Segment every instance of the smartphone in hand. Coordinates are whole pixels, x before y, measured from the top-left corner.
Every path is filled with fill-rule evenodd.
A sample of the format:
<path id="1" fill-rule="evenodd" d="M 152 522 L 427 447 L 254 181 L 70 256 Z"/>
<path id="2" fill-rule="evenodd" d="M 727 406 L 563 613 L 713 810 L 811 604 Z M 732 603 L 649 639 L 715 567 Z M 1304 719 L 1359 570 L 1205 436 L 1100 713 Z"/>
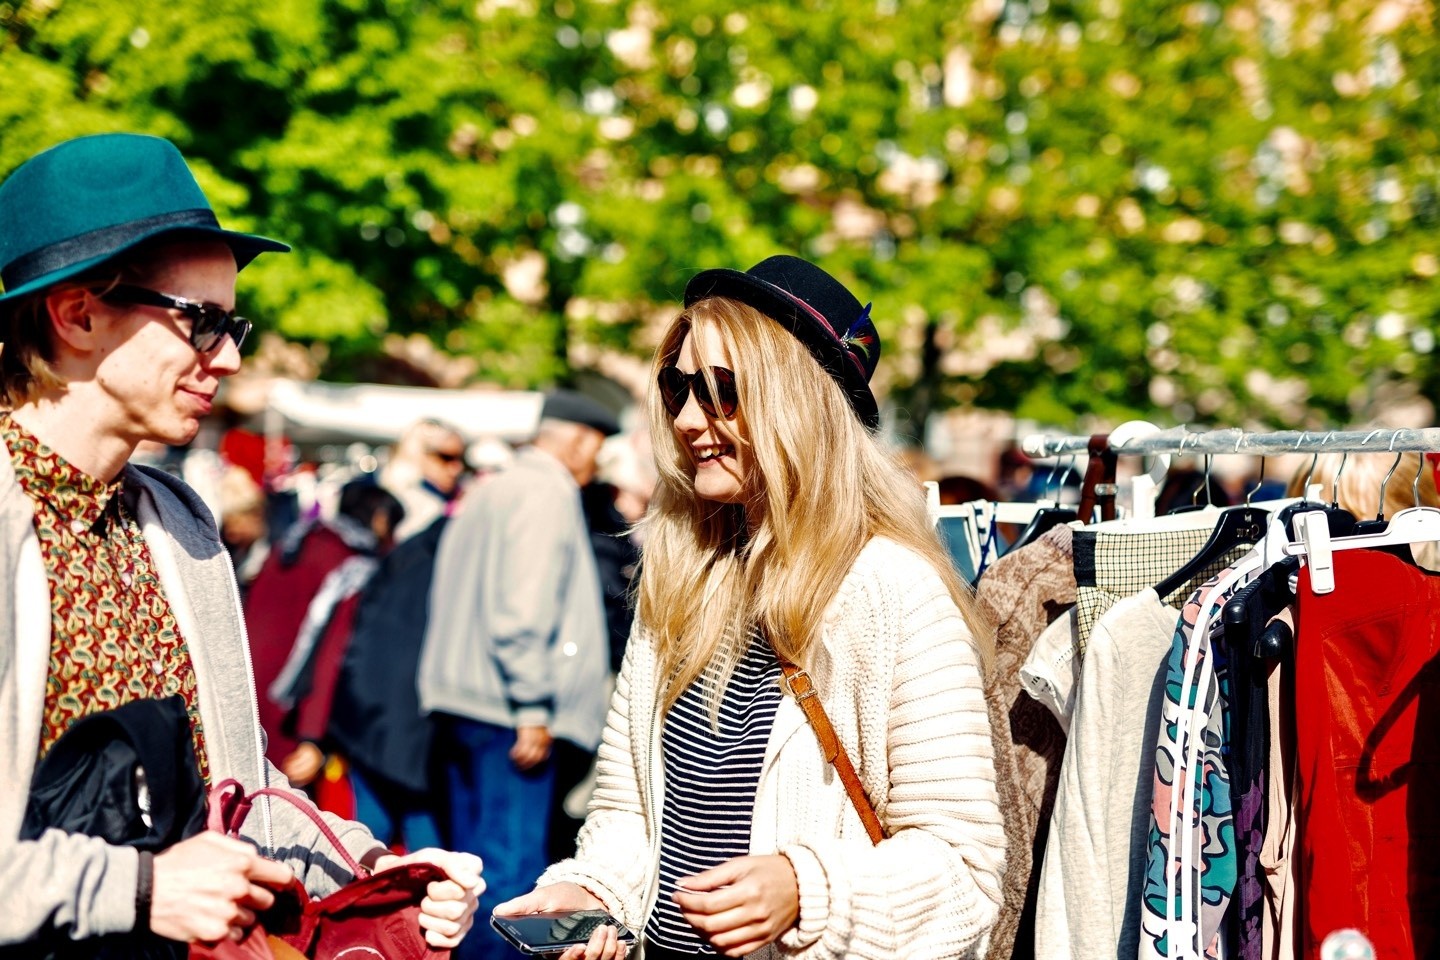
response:
<path id="1" fill-rule="evenodd" d="M 602 910 L 577 910 L 558 912 L 503 916 L 492 914 L 491 925 L 504 939 L 525 954 L 542 956 L 558 954 L 572 946 L 587 944 L 594 932 L 603 925 L 615 927 L 621 944 L 634 945 L 635 935 L 617 919 Z"/>

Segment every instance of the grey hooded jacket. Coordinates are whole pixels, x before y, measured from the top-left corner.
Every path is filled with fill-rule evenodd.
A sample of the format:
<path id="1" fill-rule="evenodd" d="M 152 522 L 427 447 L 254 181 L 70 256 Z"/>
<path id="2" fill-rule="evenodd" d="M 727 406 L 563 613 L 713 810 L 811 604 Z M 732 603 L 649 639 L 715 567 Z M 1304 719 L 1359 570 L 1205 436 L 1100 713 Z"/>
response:
<path id="1" fill-rule="evenodd" d="M 9 457 L 0 444 L 0 890 L 5 893 L 0 915 L 0 944 L 18 943 L 50 927 L 63 928 L 76 938 L 130 931 L 134 925 L 138 858 L 135 849 L 111 846 L 94 838 L 51 830 L 32 842 L 18 839 L 38 750 L 51 643 L 51 607 L 47 579 L 34 527 L 33 505 L 17 483 Z M 212 782 L 234 777 L 249 791 L 268 785 L 289 788 L 283 776 L 265 761 L 248 647 L 233 571 L 209 511 L 191 489 L 163 472 L 129 466 L 124 471 L 125 493 L 140 522 L 161 583 L 193 661 Z M 313 895 L 329 893 L 352 878 L 349 870 L 310 820 L 284 802 L 271 806 L 268 798 L 251 813 L 245 831 L 264 855 L 286 862 Z M 324 814 L 343 844 L 358 860 L 379 845 L 364 827 Z"/>
<path id="2" fill-rule="evenodd" d="M 552 735 L 594 751 L 603 728 L 608 701 L 608 634 L 594 555 L 575 479 L 556 458 L 537 448 L 526 448 L 510 467 L 472 492 L 441 537 L 431 592 L 430 617 L 419 668 L 418 686 L 423 708 L 505 727 L 546 726 Z"/>

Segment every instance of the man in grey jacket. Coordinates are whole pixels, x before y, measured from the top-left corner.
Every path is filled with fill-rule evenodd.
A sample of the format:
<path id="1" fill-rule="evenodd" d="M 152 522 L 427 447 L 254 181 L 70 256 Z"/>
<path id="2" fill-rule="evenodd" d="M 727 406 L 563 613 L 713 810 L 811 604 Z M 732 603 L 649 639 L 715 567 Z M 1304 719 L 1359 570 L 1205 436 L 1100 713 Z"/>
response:
<path id="1" fill-rule="evenodd" d="M 592 478 L 603 437 L 619 432 L 614 418 L 593 400 L 565 390 L 546 396 L 537 437 L 506 470 L 472 491 L 441 539 L 431 593 L 430 619 L 418 674 L 422 706 L 439 718 L 439 750 L 445 762 L 450 803 L 451 845 L 483 857 L 487 883 L 482 909 L 526 891 L 545 866 L 546 832 L 556 774 L 552 745 L 559 738 L 593 754 L 602 731 L 607 703 L 608 643 L 601 591 L 579 491 Z M 463 957 L 510 958 L 514 950 L 485 930 L 462 946 Z"/>
<path id="2" fill-rule="evenodd" d="M 239 938 L 293 875 L 318 896 L 351 880 L 344 861 L 306 815 L 264 797 L 246 822 L 244 841 L 205 831 L 155 854 L 52 828 L 33 839 L 20 840 L 35 765 L 76 720 L 145 698 L 181 697 L 200 774 L 213 783 L 235 777 L 248 792 L 287 783 L 264 759 L 251 667 L 234 575 L 213 519 L 195 493 L 178 480 L 127 462 L 142 440 L 181 446 L 193 440 L 223 377 L 240 369 L 239 346 L 251 325 L 233 311 L 236 272 L 261 252 L 289 249 L 273 240 L 222 230 L 178 150 L 165 139 L 112 133 L 68 141 L 29 160 L 0 185 L 0 401 L 0 555 L 0 945 L 148 932 L 182 943 Z M 431 885 L 419 923 L 431 945 L 453 947 L 469 928 L 482 882 L 473 856 L 423 850 L 413 857 L 438 863 L 451 879 Z M 398 862 L 360 825 L 325 815 L 340 843 L 365 866 L 382 869 Z"/>

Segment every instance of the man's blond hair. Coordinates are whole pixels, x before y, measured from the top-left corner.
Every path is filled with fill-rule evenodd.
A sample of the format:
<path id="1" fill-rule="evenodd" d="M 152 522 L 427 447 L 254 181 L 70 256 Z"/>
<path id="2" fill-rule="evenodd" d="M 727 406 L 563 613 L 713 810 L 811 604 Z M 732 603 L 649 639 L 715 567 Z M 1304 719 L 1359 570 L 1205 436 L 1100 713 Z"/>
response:
<path id="1" fill-rule="evenodd" d="M 64 388 L 65 380 L 55 368 L 55 347 L 47 304 L 48 297 L 57 291 L 75 288 L 87 288 L 101 296 L 118 283 L 146 283 L 158 263 L 174 248 L 189 245 L 186 241 L 168 237 L 136 247 L 116 259 L 76 277 L 59 282 L 20 299 L 12 306 L 0 306 L 0 371 L 0 403 L 9 410 L 34 400 L 45 392 Z"/>
<path id="2" fill-rule="evenodd" d="M 3 341 L 0 345 L 0 402 L 6 409 L 13 409 L 34 399 L 43 392 L 63 387 L 64 381 L 53 367 L 53 348 L 46 299 L 54 287 L 33 294 L 4 309 L 4 314 L 0 321 Z"/>

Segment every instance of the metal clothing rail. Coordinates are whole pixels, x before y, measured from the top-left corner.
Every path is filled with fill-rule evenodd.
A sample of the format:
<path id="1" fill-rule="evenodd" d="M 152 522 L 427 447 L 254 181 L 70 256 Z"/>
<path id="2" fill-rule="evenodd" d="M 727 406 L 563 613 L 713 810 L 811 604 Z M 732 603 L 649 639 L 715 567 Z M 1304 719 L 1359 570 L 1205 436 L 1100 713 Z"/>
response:
<path id="1" fill-rule="evenodd" d="M 1122 455 L 1192 454 L 1272 456 L 1293 453 L 1345 452 L 1350 453 L 1375 452 L 1384 453 L 1440 451 L 1440 428 L 1389 430 L 1248 432 L 1235 428 L 1198 432 L 1180 427 L 1141 437 L 1130 438 L 1110 445 L 1109 450 Z M 1021 451 L 1035 459 L 1087 453 L 1093 438 L 1089 436 L 1059 436 L 1036 434 L 1023 438 Z"/>

